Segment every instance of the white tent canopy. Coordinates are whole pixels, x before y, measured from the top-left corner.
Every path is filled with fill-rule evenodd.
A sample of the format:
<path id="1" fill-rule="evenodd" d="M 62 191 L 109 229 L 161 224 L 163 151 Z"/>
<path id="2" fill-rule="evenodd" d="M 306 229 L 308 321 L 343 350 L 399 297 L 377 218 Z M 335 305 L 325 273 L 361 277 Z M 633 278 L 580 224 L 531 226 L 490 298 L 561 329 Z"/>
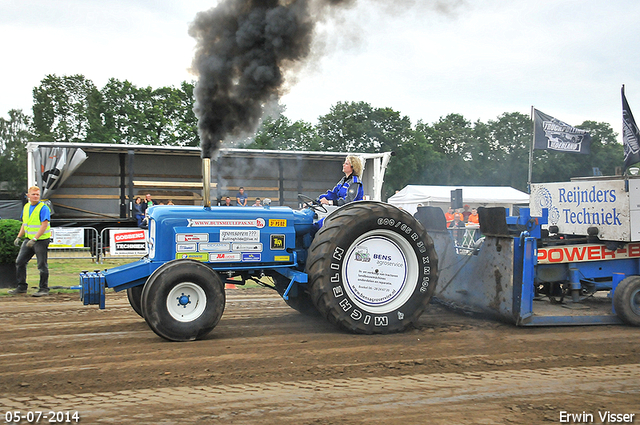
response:
<path id="1" fill-rule="evenodd" d="M 412 214 L 416 213 L 418 204 L 422 204 L 422 206 L 434 206 L 441 207 L 445 212 L 451 204 L 451 191 L 458 189 L 462 189 L 462 196 L 463 204 L 468 204 L 471 208 L 484 207 L 503 207 L 511 209 L 514 204 L 529 204 L 529 195 L 511 187 L 497 186 L 435 186 L 409 185 L 388 199 L 388 203 L 401 208 Z"/>

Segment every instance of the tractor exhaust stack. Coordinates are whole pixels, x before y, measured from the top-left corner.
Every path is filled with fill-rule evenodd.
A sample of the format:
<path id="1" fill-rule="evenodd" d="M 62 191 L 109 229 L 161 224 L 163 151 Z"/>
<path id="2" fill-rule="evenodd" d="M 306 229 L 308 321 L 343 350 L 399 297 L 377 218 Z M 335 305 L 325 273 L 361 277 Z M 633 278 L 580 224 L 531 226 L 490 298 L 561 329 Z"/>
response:
<path id="1" fill-rule="evenodd" d="M 210 158 L 203 158 L 202 170 L 203 174 L 203 200 L 205 208 L 211 208 L 211 194 L 210 196 L 211 181 Z"/>

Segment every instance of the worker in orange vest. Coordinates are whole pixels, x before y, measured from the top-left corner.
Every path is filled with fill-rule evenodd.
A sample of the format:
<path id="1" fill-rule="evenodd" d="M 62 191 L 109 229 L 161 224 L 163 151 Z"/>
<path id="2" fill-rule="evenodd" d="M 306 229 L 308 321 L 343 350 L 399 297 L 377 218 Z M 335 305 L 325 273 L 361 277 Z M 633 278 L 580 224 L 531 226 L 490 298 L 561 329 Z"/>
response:
<path id="1" fill-rule="evenodd" d="M 473 208 L 470 215 L 469 214 L 468 223 L 473 224 L 479 224 L 479 218 L 478 213 L 476 208 Z"/>
<path id="2" fill-rule="evenodd" d="M 449 207 L 448 211 L 449 212 L 445 213 L 445 216 L 447 227 L 449 227 L 449 224 L 454 221 L 454 217 L 453 213 L 454 211 L 452 207 Z"/>

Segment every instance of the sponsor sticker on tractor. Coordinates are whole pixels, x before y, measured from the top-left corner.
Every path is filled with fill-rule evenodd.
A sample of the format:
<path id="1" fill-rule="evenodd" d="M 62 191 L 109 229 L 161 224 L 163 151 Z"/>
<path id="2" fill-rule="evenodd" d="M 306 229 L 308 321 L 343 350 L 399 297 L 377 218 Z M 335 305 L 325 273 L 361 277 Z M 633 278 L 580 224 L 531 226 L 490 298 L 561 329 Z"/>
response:
<path id="1" fill-rule="evenodd" d="M 230 262 L 241 261 L 241 254 L 239 253 L 211 253 L 209 256 L 209 261 L 212 262 Z"/>
<path id="2" fill-rule="evenodd" d="M 270 237 L 270 246 L 271 250 L 284 250 L 285 248 L 285 235 L 281 234 L 272 234 Z"/>
<path id="3" fill-rule="evenodd" d="M 269 219 L 269 226 L 272 227 L 287 227 L 287 220 L 285 219 Z"/>
<path id="4" fill-rule="evenodd" d="M 239 219 L 188 219 L 188 227 L 251 227 L 264 228 L 266 224 L 265 220 L 262 218 L 255 219 L 245 219 L 247 220 Z"/>
<path id="5" fill-rule="evenodd" d="M 261 261 L 261 253 L 242 253 L 242 261 L 245 262 L 257 262 Z"/>
<path id="6" fill-rule="evenodd" d="M 257 252 L 261 252 L 263 249 L 262 243 L 232 243 L 231 246 L 232 246 L 231 251 Z"/>
<path id="7" fill-rule="evenodd" d="M 212 242 L 210 243 L 200 243 L 199 246 L 199 251 L 212 252 L 226 252 L 230 251 L 230 243 L 226 242 Z"/>
<path id="8" fill-rule="evenodd" d="M 176 252 L 197 252 L 197 245 L 198 244 L 189 242 L 190 243 L 177 243 L 176 246 Z"/>
<path id="9" fill-rule="evenodd" d="M 187 259 L 199 261 L 203 262 L 207 262 L 208 260 L 209 254 L 207 253 L 176 253 L 176 259 Z"/>
<path id="10" fill-rule="evenodd" d="M 220 242 L 260 242 L 260 230 L 242 230 L 220 229 Z"/>
<path id="11" fill-rule="evenodd" d="M 200 234 L 176 234 L 176 242 L 208 242 L 210 236 L 206 233 L 202 233 Z"/>

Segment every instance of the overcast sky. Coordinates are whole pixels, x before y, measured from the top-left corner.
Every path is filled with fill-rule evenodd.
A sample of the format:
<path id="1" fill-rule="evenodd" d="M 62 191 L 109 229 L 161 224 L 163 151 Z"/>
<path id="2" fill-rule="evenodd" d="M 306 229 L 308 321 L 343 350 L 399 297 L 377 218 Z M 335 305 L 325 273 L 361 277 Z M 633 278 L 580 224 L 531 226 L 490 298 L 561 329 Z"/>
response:
<path id="1" fill-rule="evenodd" d="M 376 107 L 390 107 L 415 121 L 431 123 L 450 113 L 460 113 L 470 121 L 495 119 L 504 112 L 519 112 L 529 115 L 531 106 L 575 126 L 587 120 L 609 123 L 618 134 L 621 130 L 620 86 L 624 83 L 631 108 L 640 118 L 640 0 L 461 0 L 441 1 L 417 0 L 418 5 L 402 9 L 403 0 L 359 0 L 356 7 L 338 14 L 338 20 L 319 25 L 314 58 L 289 84 L 289 92 L 282 99 L 288 118 L 315 122 L 339 101 L 365 101 Z M 195 42 L 186 32 L 196 13 L 215 6 L 216 0 L 108 0 L 0 0 L 0 38 L 2 42 L 2 65 L 0 69 L 0 116 L 5 117 L 10 109 L 20 109 L 31 115 L 32 91 L 47 74 L 65 75 L 82 74 L 102 89 L 110 77 L 130 81 L 138 87 L 178 86 L 182 81 L 197 79 L 189 73 Z"/>

